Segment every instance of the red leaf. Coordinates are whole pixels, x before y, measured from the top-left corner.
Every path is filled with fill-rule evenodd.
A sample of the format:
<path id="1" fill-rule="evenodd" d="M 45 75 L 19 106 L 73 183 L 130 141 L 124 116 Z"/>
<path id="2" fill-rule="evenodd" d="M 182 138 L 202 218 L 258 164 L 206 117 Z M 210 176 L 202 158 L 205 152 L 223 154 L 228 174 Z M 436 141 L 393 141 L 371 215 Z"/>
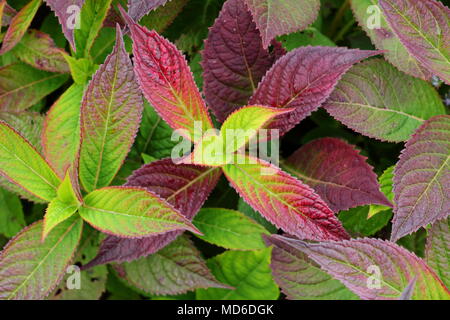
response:
<path id="1" fill-rule="evenodd" d="M 126 185 L 146 188 L 146 189 L 159 195 L 166 200 L 185 216 L 189 219 L 192 219 L 202 206 L 211 192 L 214 188 L 220 176 L 220 170 L 216 168 L 210 168 L 191 165 L 175 165 L 171 159 L 163 159 L 144 166 L 136 171 L 130 176 Z M 166 233 L 162 235 L 138 239 L 128 239 L 109 236 L 103 241 L 98 255 L 83 268 L 89 268 L 97 265 L 115 261 L 118 262 L 131 261 L 156 252 L 167 245 L 184 232 L 175 231 Z"/>
<path id="2" fill-rule="evenodd" d="M 269 127 L 281 129 L 280 135 L 284 134 L 315 110 L 329 97 L 342 75 L 354 64 L 368 57 L 380 54 L 376 51 L 366 51 L 354 49 L 327 47 L 301 47 L 290 52 L 278 60 L 265 76 L 249 103 L 282 108 L 287 107 L 293 107 L 297 109 L 293 112 L 279 117 L 273 120 Z"/>
<path id="3" fill-rule="evenodd" d="M 335 215 L 323 200 L 309 187 L 293 177 L 266 162 L 252 158 L 245 158 L 245 164 L 232 164 L 223 166 L 223 171 L 232 185 L 246 202 L 259 212 L 268 220 L 288 233 L 300 238 L 320 241 L 325 240 L 336 240 L 349 239 L 348 235 Z M 254 164 L 250 164 L 252 159 Z"/>
<path id="4" fill-rule="evenodd" d="M 120 8 L 121 12 L 130 28 L 133 41 L 133 47 L 135 70 L 141 88 L 146 98 L 165 121 L 174 129 L 181 129 L 188 130 L 182 135 L 192 140 L 194 135 L 194 121 L 200 121 L 204 131 L 213 127 L 207 108 L 194 81 L 193 76 L 182 53 L 171 43 L 157 33 L 137 24 Z"/>
<path id="5" fill-rule="evenodd" d="M 219 121 L 223 122 L 230 113 L 246 104 L 264 75 L 278 57 L 262 47 L 262 40 L 250 13 L 243 0 L 228 0 L 224 5 L 219 16 L 210 30 L 203 54 L 202 62 L 204 81 L 204 92 L 206 100 Z"/>
<path id="6" fill-rule="evenodd" d="M 358 206 L 370 204 L 379 204 L 387 206 L 392 206 L 390 202 L 380 190 L 380 186 L 378 182 L 377 175 L 373 172 L 373 168 L 365 162 L 366 157 L 361 156 L 356 148 L 341 140 L 334 138 L 322 138 L 309 143 L 298 150 L 286 160 L 287 171 L 297 176 L 304 182 L 315 189 L 315 190 L 330 207 L 335 212 Z"/>

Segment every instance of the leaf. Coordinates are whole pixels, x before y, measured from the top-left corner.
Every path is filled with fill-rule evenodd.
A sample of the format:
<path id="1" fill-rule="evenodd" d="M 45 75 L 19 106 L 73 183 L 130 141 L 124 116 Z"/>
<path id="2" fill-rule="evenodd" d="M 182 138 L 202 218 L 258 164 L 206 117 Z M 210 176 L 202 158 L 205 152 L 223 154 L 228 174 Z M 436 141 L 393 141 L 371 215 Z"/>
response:
<path id="1" fill-rule="evenodd" d="M 388 200 L 380 190 L 376 175 L 373 171 L 373 169 L 366 161 L 367 158 L 362 156 L 355 147 L 339 139 L 333 138 L 323 138 L 312 141 L 299 149 L 286 160 L 284 169 L 288 172 L 297 176 L 305 183 L 312 187 L 334 212 L 338 212 L 342 210 L 347 210 L 350 208 L 368 204 L 381 204 L 387 206 L 392 206 Z"/>
<path id="2" fill-rule="evenodd" d="M 393 215 L 392 210 L 388 209 L 383 210 L 379 212 L 373 217 L 369 217 L 370 213 L 370 206 L 363 206 L 350 209 L 347 211 L 341 211 L 338 216 L 344 227 L 351 235 L 360 237 L 361 236 L 367 237 L 374 235 L 388 225 Z"/>
<path id="3" fill-rule="evenodd" d="M 355 300 L 359 298 L 348 289 L 339 281 L 335 279 L 324 271 L 304 253 L 293 246 L 275 237 L 271 237 L 263 236 L 268 245 L 273 245 L 271 263 L 272 274 L 274 279 L 280 287 L 289 300 Z"/>
<path id="4" fill-rule="evenodd" d="M 267 230 L 271 233 L 277 233 L 277 228 L 263 217 L 261 214 L 256 211 L 241 198 L 239 198 L 238 205 L 238 211 L 244 214 L 248 217 L 257 222 L 261 225 Z"/>
<path id="5" fill-rule="evenodd" d="M 122 10 L 122 14 L 131 30 L 131 34 L 133 41 L 134 69 L 141 88 L 146 98 L 159 114 L 174 130 L 183 129 L 180 133 L 187 138 L 196 141 L 202 134 L 195 129 L 195 122 L 201 122 L 200 127 L 203 131 L 213 128 L 206 106 L 196 86 L 191 72 L 184 57 L 173 44 L 156 33 L 138 25 Z"/>
<path id="6" fill-rule="evenodd" d="M 49 165 L 35 149 L 13 129 L 9 125 L 0 120 L 0 175 L 4 176 L 9 180 L 35 196 L 47 201 L 51 201 L 56 195 L 56 191 L 61 181 L 53 170 Z"/>
<path id="7" fill-rule="evenodd" d="M 196 294 L 196 300 L 276 300 L 279 295 L 279 290 L 272 278 L 269 265 L 270 261 L 271 249 L 267 248 L 266 249 L 254 251 L 227 251 L 207 261 L 208 266 L 218 281 L 229 285 L 235 288 L 234 290 L 213 288 L 207 289 L 197 289 Z"/>
<path id="8" fill-rule="evenodd" d="M 89 270 L 81 270 L 77 267 L 91 259 L 97 254 L 100 233 L 93 229 L 85 226 L 81 240 L 72 263 L 73 269 L 69 269 L 66 275 L 60 283 L 60 285 L 49 295 L 48 299 L 55 300 L 98 300 L 106 290 L 106 283 L 108 275 L 108 271 L 106 266 L 98 266 Z M 75 272 L 80 272 L 79 285 L 79 289 L 76 289 L 77 280 L 75 278 Z M 75 290 L 72 286 L 68 288 L 68 284 L 75 286 Z"/>
<path id="9" fill-rule="evenodd" d="M 15 195 L 11 193 L 6 190 L 0 188 L 0 234 L 8 238 L 12 237 L 20 231 L 26 225 L 24 217 L 24 213 L 20 199 Z"/>
<path id="10" fill-rule="evenodd" d="M 61 86 L 68 78 L 66 74 L 52 73 L 35 69 L 25 64 L 19 63 L 15 63 L 0 68 L 0 110 L 5 111 L 22 111 L 37 103 L 42 99 Z"/>
<path id="11" fill-rule="evenodd" d="M 14 48 L 21 39 L 30 25 L 37 11 L 42 3 L 42 0 L 32 0 L 19 11 L 12 19 L 4 37 L 2 42 L 2 46 L 0 50 L 0 55 L 2 55 Z"/>
<path id="12" fill-rule="evenodd" d="M 79 17 L 82 6 L 83 6 L 84 0 L 44 0 L 46 3 L 52 10 L 58 18 L 59 22 L 62 27 L 62 31 L 74 50 L 75 50 L 74 35 L 74 30 L 77 26 L 77 22 L 79 22 L 80 17 Z"/>
<path id="13" fill-rule="evenodd" d="M 86 0 L 81 8 L 80 17 L 80 23 L 79 28 L 75 28 L 74 35 L 75 42 L 77 50 L 76 55 L 77 58 L 86 58 L 90 57 L 90 52 L 94 42 L 102 27 L 111 4 L 112 0 Z"/>
<path id="14" fill-rule="evenodd" d="M 336 119 L 357 132 L 383 141 L 399 142 L 408 140 L 413 133 L 422 125 L 424 121 L 436 115 L 445 114 L 445 109 L 439 96 L 433 87 L 425 81 L 408 76 L 398 71 L 388 63 L 380 59 L 372 59 L 353 67 L 345 74 L 325 104 L 325 109 Z"/>
<path id="15" fill-rule="evenodd" d="M 42 115 L 37 112 L 24 111 L 20 112 L 0 112 L 0 119 L 7 123 L 13 128 L 34 147 L 40 152 L 42 148 L 41 147 L 41 134 L 43 126 L 44 118 Z"/>
<path id="16" fill-rule="evenodd" d="M 320 0 L 244 0 L 248 6 L 253 16 L 253 18 L 262 36 L 264 47 L 267 48 L 271 40 L 277 36 L 290 33 L 304 29 L 315 21 L 318 15 L 320 6 Z"/>
<path id="17" fill-rule="evenodd" d="M 74 84 L 67 89 L 53 105 L 46 115 L 42 137 L 43 153 L 46 159 L 61 177 L 64 175 L 68 167 L 75 161 L 80 142 L 80 107 L 83 95 L 84 87 L 83 85 Z"/>
<path id="18" fill-rule="evenodd" d="M 280 108 L 297 108 L 294 112 L 279 117 L 272 121 L 268 128 L 280 129 L 280 136 L 288 131 L 314 111 L 327 99 L 342 76 L 352 65 L 368 57 L 379 54 L 375 51 L 365 51 L 354 49 L 323 47 L 302 47 L 288 53 L 279 59 L 266 74 L 260 83 L 255 93 L 250 100 L 249 104 L 258 105 L 263 105 Z"/>
<path id="19" fill-rule="evenodd" d="M 279 40 L 287 51 L 291 51 L 299 47 L 304 46 L 322 46 L 335 47 L 336 44 L 314 27 L 309 27 L 301 32 L 297 32 L 282 36 L 278 38 Z"/>
<path id="20" fill-rule="evenodd" d="M 128 3 L 128 9 L 129 7 L 128 13 L 133 20 L 137 22 L 151 11 L 154 10 L 160 6 L 164 5 L 169 1 L 167 0 L 129 0 Z"/>
<path id="21" fill-rule="evenodd" d="M 53 199 L 49 204 L 46 210 L 44 218 L 44 224 L 43 228 L 42 239 L 45 239 L 52 229 L 57 225 L 69 218 L 76 213 L 81 204 L 81 195 L 77 194 L 80 190 L 76 190 L 76 186 L 73 185 L 72 181 L 75 180 L 71 173 L 69 168 L 66 174 L 65 178 L 61 184 L 58 188 L 57 193 L 57 198 Z"/>
<path id="22" fill-rule="evenodd" d="M 224 172 L 231 184 L 245 200 L 248 203 L 268 220 L 278 227 L 291 234 L 303 239 L 318 240 L 338 240 L 347 239 L 348 235 L 333 213 L 322 199 L 311 188 L 267 162 L 246 157 L 245 164 L 230 164 L 223 167 Z"/>
<path id="23" fill-rule="evenodd" d="M 48 34 L 35 30 L 29 30 L 24 35 L 22 39 L 14 48 L 11 52 L 15 55 L 23 62 L 28 64 L 35 68 L 45 71 L 63 73 L 69 73 L 69 67 L 63 55 L 65 52 L 63 49 L 57 48 L 52 38 Z"/>
<path id="24" fill-rule="evenodd" d="M 234 210 L 215 208 L 203 208 L 196 216 L 193 221 L 194 225 L 201 231 L 203 235 L 198 237 L 205 241 L 228 249 L 245 250 L 256 250 L 265 248 L 261 235 L 270 233 L 266 229 L 241 213 Z"/>
<path id="25" fill-rule="evenodd" d="M 63 55 L 69 66 L 71 75 L 73 80 L 74 80 L 75 84 L 81 85 L 83 86 L 87 84 L 91 77 L 98 69 L 98 65 L 94 64 L 92 60 L 87 58 L 83 58 L 77 59 L 71 56 L 65 54 Z"/>
<path id="26" fill-rule="evenodd" d="M 220 176 L 220 169 L 203 167 L 191 165 L 175 165 L 171 159 L 164 159 L 145 165 L 130 176 L 127 185 L 145 188 L 149 191 L 156 193 L 172 205 L 188 219 L 192 219 L 198 211 L 203 205 L 210 193 L 215 187 Z M 115 261 L 119 262 L 130 261 L 143 257 L 156 252 L 171 242 L 180 235 L 183 231 L 174 231 L 157 236 L 138 239 L 127 239 L 109 236 L 105 239 L 96 258 L 89 263 L 85 268 L 96 265 Z"/>
<path id="27" fill-rule="evenodd" d="M 178 142 L 171 139 L 173 132 L 172 128 L 163 120 L 158 115 L 151 105 L 144 101 L 144 107 L 142 119 L 139 131 L 133 148 L 131 153 L 136 152 L 138 157 L 141 153 L 145 153 L 149 156 L 159 159 L 170 157 L 173 149 L 178 143 Z"/>
<path id="28" fill-rule="evenodd" d="M 119 236 L 125 238 L 147 237 L 153 235 L 163 234 L 169 231 L 180 230 L 187 230 L 197 233 L 197 229 L 177 210 L 163 200 L 157 195 L 146 190 L 130 187 L 108 187 L 91 192 L 84 198 L 84 202 L 79 210 L 81 217 L 95 228 L 107 234 Z"/>
<path id="29" fill-rule="evenodd" d="M 11 240 L 0 254 L 0 299 L 34 300 L 44 299 L 59 282 L 65 273 L 67 265 L 70 263 L 81 236 L 82 226 L 82 220 L 78 218 L 73 218 L 62 223 L 55 228 L 49 235 L 43 243 L 41 240 L 43 225 L 42 221 L 37 222 L 21 231 L 16 237 Z"/>
<path id="30" fill-rule="evenodd" d="M 189 0 L 171 0 L 164 5 L 157 8 L 151 11 L 140 20 L 141 25 L 145 26 L 149 29 L 154 30 L 159 33 L 161 33 L 167 29 L 170 25 L 183 10 L 185 6 Z"/>
<path id="31" fill-rule="evenodd" d="M 450 199 L 447 193 L 450 188 L 450 116 L 446 115 L 434 117 L 424 123 L 407 143 L 394 170 L 394 190 L 395 198 L 394 215 L 391 240 L 395 241 L 402 237 L 438 220 L 446 218 L 450 212 Z"/>
<path id="32" fill-rule="evenodd" d="M 396 166 L 392 166 L 388 168 L 387 168 L 379 178 L 378 181 L 379 182 L 381 191 L 392 204 L 394 199 L 393 187 L 394 167 Z M 389 209 L 390 210 L 391 209 L 383 205 L 370 205 L 369 214 L 368 213 L 368 218 L 370 218 L 382 211 Z"/>
<path id="33" fill-rule="evenodd" d="M 431 268 L 435 271 L 445 285 L 449 288 L 450 286 L 450 258 L 448 254 L 448 251 L 450 247 L 450 219 L 448 218 L 434 223 L 428 232 L 427 242 L 426 243 L 426 261 Z"/>
<path id="34" fill-rule="evenodd" d="M 393 31 L 387 22 L 386 17 L 378 4 L 379 0 L 354 0 L 350 2 L 354 15 L 362 29 L 363 29 L 370 38 L 375 46 L 380 50 L 384 50 L 384 58 L 401 71 L 412 76 L 428 81 L 432 78 L 432 74 L 422 66 L 406 48 L 402 43 L 397 35 Z M 379 27 L 372 27 L 379 21 Z"/>
<path id="35" fill-rule="evenodd" d="M 125 50 L 120 29 L 118 27 L 116 45 L 112 53 L 96 73 L 85 92 L 81 108 L 81 138 L 79 168 L 80 180 L 84 189 L 89 192 L 102 187 L 108 186 L 121 167 L 132 145 L 140 124 L 142 109 L 142 99 L 134 75 L 130 58 Z"/>
<path id="36" fill-rule="evenodd" d="M 202 258 L 200 253 L 186 236 L 180 236 L 165 248 L 153 254 L 135 261 L 124 263 L 115 267 L 120 277 L 124 278 L 131 285 L 149 293 L 157 295 L 172 294 L 179 294 L 199 288 L 219 287 L 220 288 L 226 287 L 218 282 L 210 272 Z"/>
<path id="37" fill-rule="evenodd" d="M 276 235 L 271 237 L 283 242 L 287 245 L 306 254 L 325 271 L 340 281 L 363 299 L 397 299 L 412 279 L 417 278 L 413 299 L 417 300 L 450 299 L 450 293 L 436 275 L 426 264 L 422 259 L 393 243 L 388 241 L 368 238 L 341 241 L 337 242 L 326 242 L 313 244 Z"/>
<path id="38" fill-rule="evenodd" d="M 263 76 L 275 61 L 275 57 L 262 47 L 262 40 L 250 13 L 243 0 L 227 0 L 224 5 L 219 16 L 210 30 L 202 55 L 202 62 L 204 82 L 204 92 L 206 100 L 220 123 L 226 120 L 229 114 L 247 103 Z"/>
<path id="39" fill-rule="evenodd" d="M 268 121 L 279 115 L 292 111 L 292 109 L 280 109 L 261 106 L 246 106 L 237 110 L 230 114 L 221 127 L 220 134 L 211 134 L 208 132 L 200 139 L 191 155 L 185 161 L 196 164 L 214 166 L 219 166 L 233 161 L 234 153 L 247 145 L 249 141 L 256 138 L 258 134 L 258 130 L 262 128 Z"/>
<path id="40" fill-rule="evenodd" d="M 448 23 L 450 16 L 450 9 L 440 2 L 433 0 L 380 0 L 379 3 L 386 17 L 386 19 L 396 35 L 409 52 L 414 57 L 426 68 L 433 74 L 437 75 L 448 84 L 450 84 L 450 48 L 448 44 L 450 43 L 450 27 Z"/>
<path id="41" fill-rule="evenodd" d="M 416 278 L 415 278 L 413 279 L 412 279 L 408 285 L 407 285 L 399 298 L 399 300 L 413 300 L 411 299 L 414 292 L 416 282 Z"/>

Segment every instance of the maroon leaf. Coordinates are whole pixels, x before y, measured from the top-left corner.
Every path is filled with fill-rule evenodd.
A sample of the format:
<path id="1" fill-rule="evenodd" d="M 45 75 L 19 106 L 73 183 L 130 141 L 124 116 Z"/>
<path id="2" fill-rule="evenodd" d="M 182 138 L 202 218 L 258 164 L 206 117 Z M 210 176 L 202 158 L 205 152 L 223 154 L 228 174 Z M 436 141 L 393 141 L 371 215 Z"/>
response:
<path id="1" fill-rule="evenodd" d="M 280 128 L 280 135 L 284 134 L 315 110 L 329 97 L 340 78 L 352 65 L 368 57 L 379 54 L 377 51 L 366 51 L 355 49 L 324 47 L 301 47 L 290 52 L 278 60 L 265 76 L 259 85 L 257 90 L 250 100 L 250 104 L 263 105 L 282 108 L 293 107 L 297 109 L 291 113 L 278 117 L 272 121 L 268 128 Z"/>
<path id="2" fill-rule="evenodd" d="M 128 9 L 129 7 L 128 12 L 130 16 L 133 20 L 137 22 L 138 21 L 147 14 L 151 11 L 162 5 L 166 5 L 164 4 L 169 1 L 167 0 L 129 0 Z"/>
<path id="3" fill-rule="evenodd" d="M 220 170 L 217 168 L 210 168 L 191 165 L 175 165 L 171 159 L 163 159 L 144 166 L 136 171 L 130 176 L 126 185 L 146 188 L 146 189 L 159 195 L 165 199 L 189 219 L 192 219 L 202 206 L 205 201 L 216 184 L 220 176 Z M 183 232 L 176 231 L 166 233 L 162 235 L 138 239 L 128 239 L 109 236 L 103 241 L 98 256 L 83 267 L 88 268 L 97 265 L 115 261 L 118 262 L 131 261 L 148 255 L 156 252 L 167 245 L 179 236 Z"/>
<path id="4" fill-rule="evenodd" d="M 429 299 L 450 299 L 450 293 L 431 268 L 421 259 L 412 253 L 392 242 L 370 238 L 347 240 L 336 242 L 331 241 L 314 244 L 277 235 L 273 235 L 274 240 L 283 242 L 292 249 L 305 253 L 311 259 L 320 265 L 322 269 L 337 279 L 363 299 L 387 299 L 394 300 L 398 299 L 412 280 L 416 277 L 416 282 L 412 299 L 418 300 Z"/>
<path id="5" fill-rule="evenodd" d="M 322 138 L 309 143 L 298 150 L 287 159 L 285 170 L 297 176 L 315 190 L 330 207 L 335 212 L 358 206 L 370 204 L 379 204 L 387 206 L 391 206 L 390 202 L 380 190 L 380 186 L 378 182 L 377 175 L 373 172 L 373 168 L 365 162 L 366 157 L 361 156 L 355 147 L 341 140 L 334 138 Z"/>
<path id="6" fill-rule="evenodd" d="M 202 66 L 204 70 L 204 92 L 206 100 L 213 111 L 218 121 L 223 122 L 230 113 L 246 104 L 256 88 L 259 82 L 277 57 L 271 54 L 262 47 L 262 40 L 250 13 L 243 0 L 228 0 L 224 5 L 220 14 L 210 31 L 203 53 Z"/>
<path id="7" fill-rule="evenodd" d="M 84 0 L 44 0 L 47 4 L 52 10 L 58 18 L 59 21 L 62 27 L 63 32 L 66 38 L 69 42 L 75 51 L 74 36 L 74 27 L 76 24 L 77 14 L 79 14 L 84 3 Z"/>
<path id="8" fill-rule="evenodd" d="M 449 168 L 450 156 L 450 116 L 444 115 L 434 117 L 424 123 L 407 143 L 394 170 L 393 189 L 395 195 L 394 199 L 395 205 L 391 240 L 395 241 L 402 237 L 438 220 L 446 218 L 450 213 L 450 198 L 447 193 L 450 188 L 450 172 Z"/>

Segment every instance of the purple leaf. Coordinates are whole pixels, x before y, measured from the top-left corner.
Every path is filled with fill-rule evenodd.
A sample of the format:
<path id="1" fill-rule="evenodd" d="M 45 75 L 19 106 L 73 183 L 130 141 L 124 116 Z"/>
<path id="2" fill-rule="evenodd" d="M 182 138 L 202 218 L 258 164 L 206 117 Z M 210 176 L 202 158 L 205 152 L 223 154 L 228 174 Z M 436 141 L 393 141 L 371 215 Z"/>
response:
<path id="1" fill-rule="evenodd" d="M 450 172 L 449 168 L 450 156 L 450 116 L 444 115 L 434 117 L 424 123 L 407 143 L 394 170 L 393 190 L 395 195 L 394 199 L 395 205 L 391 240 L 395 241 L 402 237 L 438 220 L 446 218 L 450 213 L 450 199 L 447 194 L 450 189 Z"/>
<path id="2" fill-rule="evenodd" d="M 271 40 L 277 36 L 305 29 L 306 27 L 314 22 L 319 12 L 320 6 L 320 0 L 245 0 L 251 11 L 262 37 L 265 49 L 267 48 Z"/>
<path id="3" fill-rule="evenodd" d="M 387 206 L 392 206 L 386 196 L 381 192 L 377 177 L 372 168 L 366 161 L 366 157 L 361 156 L 355 147 L 341 140 L 334 138 L 322 138 L 309 143 L 298 150 L 286 160 L 286 166 L 285 170 L 297 176 L 304 182 L 313 188 L 330 207 L 335 212 L 358 206 L 370 204 L 379 204 Z"/>
<path id="4" fill-rule="evenodd" d="M 355 49 L 324 47 L 301 47 L 290 52 L 279 59 L 267 73 L 259 85 L 257 90 L 250 100 L 249 104 L 258 105 L 264 105 L 281 108 L 292 107 L 297 109 L 289 114 L 280 116 L 273 120 L 269 127 L 280 129 L 280 135 L 284 134 L 317 109 L 329 97 L 340 78 L 354 64 L 368 57 L 379 54 L 377 51 L 366 51 Z"/>
<path id="5" fill-rule="evenodd" d="M 440 2 L 433 0 L 380 0 L 379 3 L 386 17 L 387 21 L 392 28 L 394 32 L 412 56 L 416 58 L 419 62 L 433 74 L 437 75 L 450 85 L 450 27 L 449 23 L 450 17 L 450 9 Z"/>
<path id="6" fill-rule="evenodd" d="M 186 217 L 191 220 L 203 205 L 212 190 L 215 186 L 220 176 L 220 169 L 203 167 L 191 165 L 175 165 L 171 159 L 163 159 L 144 166 L 136 171 L 130 176 L 126 185 L 140 187 L 144 188 L 159 195 L 171 204 Z M 127 239 L 109 236 L 103 241 L 98 255 L 83 268 L 89 268 L 96 265 L 115 261 L 118 262 L 131 261 L 148 255 L 156 252 L 167 245 L 179 236 L 183 232 L 177 231 L 166 233 L 162 235 L 149 237 L 138 239 Z"/>
<path id="7" fill-rule="evenodd" d="M 277 235 L 273 235 L 274 240 L 283 242 L 293 250 L 297 250 L 306 254 L 325 271 L 340 281 L 363 299 L 390 300 L 397 300 L 412 279 L 418 277 L 412 299 L 416 300 L 433 299 L 444 300 L 450 298 L 450 293 L 434 272 L 424 261 L 405 249 L 389 241 L 368 238 L 348 240 L 336 242 L 331 241 L 314 244 Z"/>
<path id="8" fill-rule="evenodd" d="M 74 36 L 74 31 L 77 19 L 80 18 L 75 15 L 79 14 L 84 3 L 84 0 L 44 0 L 47 4 L 52 10 L 58 18 L 63 30 L 64 35 L 71 45 L 71 46 L 75 51 Z"/>
<path id="9" fill-rule="evenodd" d="M 205 43 L 205 48 L 203 52 L 202 65 L 204 72 L 204 93 L 209 106 L 213 111 L 218 121 L 223 122 L 230 113 L 246 104 L 264 75 L 274 62 L 277 57 L 262 47 L 261 37 L 243 0 L 228 0 L 224 5 L 219 16 L 210 30 L 208 38 Z"/>
<path id="10" fill-rule="evenodd" d="M 130 16 L 133 20 L 137 22 L 151 11 L 162 5 L 164 5 L 169 1 L 167 0 L 129 0 L 128 7 L 128 12 Z"/>
<path id="11" fill-rule="evenodd" d="M 412 300 L 412 296 L 414 292 L 415 288 L 416 280 L 417 282 L 417 277 L 415 277 L 415 278 L 411 280 L 402 293 L 399 298 L 399 300 Z"/>

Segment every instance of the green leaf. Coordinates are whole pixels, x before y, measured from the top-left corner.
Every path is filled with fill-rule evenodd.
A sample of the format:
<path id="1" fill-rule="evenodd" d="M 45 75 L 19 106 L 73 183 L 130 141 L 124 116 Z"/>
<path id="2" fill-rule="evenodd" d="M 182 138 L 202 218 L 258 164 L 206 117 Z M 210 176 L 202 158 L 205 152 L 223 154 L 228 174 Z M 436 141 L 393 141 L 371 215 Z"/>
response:
<path id="1" fill-rule="evenodd" d="M 139 21 L 140 24 L 152 30 L 162 33 L 172 22 L 177 16 L 181 12 L 188 0 L 171 0 L 163 6 L 161 6 L 151 11 Z"/>
<path id="2" fill-rule="evenodd" d="M 225 283 L 235 288 L 234 290 L 213 288 L 207 289 L 198 289 L 195 297 L 199 300 L 276 300 L 279 295 L 279 290 L 272 277 L 270 266 L 271 248 L 255 251 L 228 251 L 213 258 L 208 260 L 207 264 L 218 281 Z"/>
<path id="3" fill-rule="evenodd" d="M 6 190 L 0 188 L 0 233 L 9 238 L 13 237 L 16 234 L 26 225 L 24 217 L 24 213 L 20 199 L 15 195 Z"/>
<path id="4" fill-rule="evenodd" d="M 426 261 L 431 268 L 436 272 L 439 277 L 447 287 L 450 287 L 450 256 L 448 253 L 450 246 L 450 218 L 447 218 L 434 223 L 428 232 L 428 235 L 426 243 Z"/>
<path id="5" fill-rule="evenodd" d="M 113 51 L 93 77 L 85 92 L 81 108 L 81 140 L 79 162 L 79 174 L 81 184 L 86 191 L 90 192 L 98 188 L 108 186 L 118 172 L 130 150 L 139 127 L 143 107 L 141 93 L 135 77 L 130 57 L 124 48 L 122 34 L 118 27 L 116 45 Z"/>
<path id="6" fill-rule="evenodd" d="M 262 234 L 270 234 L 266 229 L 241 213 L 233 210 L 216 208 L 206 208 L 199 211 L 193 221 L 194 225 L 203 233 L 203 236 L 197 236 L 201 239 L 208 242 L 228 249 L 247 250 L 254 250 L 267 248 L 262 239 Z"/>
<path id="7" fill-rule="evenodd" d="M 58 88 L 68 79 L 68 75 L 57 73 L 51 73 L 44 71 L 38 70 L 26 64 L 20 63 L 15 63 L 0 68 L 0 110 L 5 111 L 22 111 L 32 106 Z"/>
<path id="8" fill-rule="evenodd" d="M 389 201 L 393 202 L 394 198 L 393 187 L 393 171 L 395 166 L 390 166 L 392 167 L 387 168 L 379 178 L 379 182 L 381 190 L 382 193 L 387 197 Z M 369 213 L 368 214 L 368 218 L 370 218 L 382 211 L 388 210 L 391 208 L 381 205 L 370 205 Z"/>
<path id="9" fill-rule="evenodd" d="M 66 268 L 73 256 L 81 236 L 82 226 L 82 220 L 74 217 L 57 226 L 48 236 L 44 242 L 41 241 L 43 226 L 42 221 L 37 222 L 21 231 L 4 249 L 0 254 L 0 299 L 34 300 L 45 298 L 57 284 L 65 273 Z"/>
<path id="10" fill-rule="evenodd" d="M 0 174 L 6 176 L 10 181 L 15 183 L 33 195 L 47 201 L 50 201 L 55 198 L 57 189 L 61 181 L 51 167 L 33 147 L 13 129 L 9 125 L 4 122 L 0 121 Z"/>
<path id="11" fill-rule="evenodd" d="M 81 217 L 97 229 L 108 234 L 129 238 L 149 236 L 175 230 L 188 230 L 198 234 L 197 229 L 180 213 L 168 204 L 158 196 L 145 190 L 129 187 L 110 187 L 97 190 L 87 195 L 82 206 L 79 210 Z"/>
<path id="12" fill-rule="evenodd" d="M 352 208 L 346 211 L 341 211 L 338 216 L 343 225 L 346 230 L 352 234 L 357 237 L 372 236 L 383 228 L 388 224 L 391 219 L 393 215 L 392 209 L 385 210 L 381 211 L 376 215 L 370 218 L 368 217 L 369 211 L 370 206 L 359 206 L 361 207 Z"/>
<path id="13" fill-rule="evenodd" d="M 40 152 L 42 148 L 41 145 L 41 135 L 44 121 L 44 117 L 38 112 L 23 111 L 21 112 L 0 112 L 0 120 L 2 120 L 9 124 L 13 128 L 34 147 Z"/>
<path id="14" fill-rule="evenodd" d="M 0 55 L 4 54 L 16 46 L 21 39 L 31 23 L 34 17 L 42 2 L 42 0 L 32 0 L 24 7 L 14 16 L 6 33 L 3 39 L 2 47 L 0 51 Z"/>
<path id="15" fill-rule="evenodd" d="M 106 17 L 111 4 L 112 0 L 86 0 L 80 12 L 80 28 L 74 30 L 74 34 L 75 42 L 77 50 L 76 57 L 81 58 L 86 58 L 90 57 L 90 52 L 94 42 L 100 31 L 103 25 L 103 23 Z"/>
<path id="16" fill-rule="evenodd" d="M 99 67 L 90 60 L 91 59 L 83 58 L 77 59 L 66 54 L 63 55 L 69 66 L 71 75 L 73 79 L 76 84 L 84 86 Z"/>
<path id="17" fill-rule="evenodd" d="M 222 288 L 226 287 L 217 281 L 210 272 L 202 258 L 200 253 L 187 236 L 181 236 L 166 247 L 156 253 L 140 259 L 124 263 L 116 267 L 120 276 L 133 286 L 148 293 L 159 295 L 176 294 L 184 293 L 197 288 L 204 288 L 215 287 Z"/>
<path id="18" fill-rule="evenodd" d="M 80 112 L 80 108 L 84 87 L 83 85 L 74 84 L 67 89 L 53 105 L 48 112 L 45 121 L 44 129 L 42 137 L 43 153 L 46 159 L 60 176 L 63 177 L 67 169 L 74 161 L 79 147 L 80 139 L 80 130 L 79 126 Z"/>
<path id="19" fill-rule="evenodd" d="M 240 198 L 238 202 L 238 211 L 243 213 L 244 214 L 248 217 L 257 222 L 263 226 L 271 233 L 276 233 L 278 229 L 271 223 L 267 220 L 259 213 L 253 209 L 250 205 L 246 203 L 244 199 Z"/>
<path id="20" fill-rule="evenodd" d="M 324 35 L 314 27 L 310 27 L 305 30 L 301 32 L 297 32 L 282 36 L 277 39 L 283 44 L 283 46 L 287 51 L 291 51 L 299 47 L 311 45 L 312 46 L 329 46 L 333 47 L 337 45 L 332 42 L 329 38 Z"/>

